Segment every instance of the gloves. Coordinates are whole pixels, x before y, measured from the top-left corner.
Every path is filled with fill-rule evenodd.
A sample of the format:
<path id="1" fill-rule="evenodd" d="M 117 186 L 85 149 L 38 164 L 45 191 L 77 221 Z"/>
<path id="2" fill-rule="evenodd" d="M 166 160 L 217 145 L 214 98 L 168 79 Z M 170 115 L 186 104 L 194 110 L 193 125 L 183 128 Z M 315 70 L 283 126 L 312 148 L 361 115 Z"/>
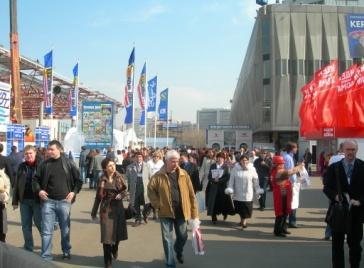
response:
<path id="1" fill-rule="evenodd" d="M 224 192 L 225 192 L 225 194 L 229 195 L 234 193 L 233 189 L 228 187 L 229 188 L 226 188 Z"/>

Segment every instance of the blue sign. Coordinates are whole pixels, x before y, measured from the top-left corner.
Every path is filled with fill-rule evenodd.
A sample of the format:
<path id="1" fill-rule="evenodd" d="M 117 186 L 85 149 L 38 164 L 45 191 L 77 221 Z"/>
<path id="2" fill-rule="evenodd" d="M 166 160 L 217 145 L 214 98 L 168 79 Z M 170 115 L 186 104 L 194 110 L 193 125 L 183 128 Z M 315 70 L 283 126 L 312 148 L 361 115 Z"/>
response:
<path id="1" fill-rule="evenodd" d="M 364 56 L 364 14 L 349 14 L 346 16 L 347 28 L 347 35 L 349 44 L 350 56 L 353 58 L 363 58 Z"/>
<path id="2" fill-rule="evenodd" d="M 18 151 L 22 151 L 24 148 L 24 143 L 25 127 L 24 125 L 16 124 L 10 124 L 8 125 L 7 126 L 7 131 L 6 135 L 7 143 L 7 154 L 8 156 L 11 152 L 11 147 L 14 145 L 16 145 L 18 149 Z"/>
<path id="3" fill-rule="evenodd" d="M 50 129 L 47 127 L 36 127 L 35 130 L 35 143 L 37 147 L 47 147 L 48 144 L 50 139 Z"/>

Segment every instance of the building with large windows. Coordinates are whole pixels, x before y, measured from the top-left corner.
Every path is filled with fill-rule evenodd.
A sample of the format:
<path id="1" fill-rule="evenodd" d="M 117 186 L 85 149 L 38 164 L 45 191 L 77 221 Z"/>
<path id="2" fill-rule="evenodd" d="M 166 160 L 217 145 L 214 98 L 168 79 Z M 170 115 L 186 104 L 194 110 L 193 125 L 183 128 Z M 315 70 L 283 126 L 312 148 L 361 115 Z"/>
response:
<path id="1" fill-rule="evenodd" d="M 300 88 L 310 80 L 315 72 L 333 59 L 339 59 L 339 71 L 342 72 L 354 62 L 361 62 L 361 58 L 352 58 L 350 54 L 350 45 L 348 39 L 347 15 L 353 15 L 364 16 L 363 1 L 301 1 L 287 0 L 280 4 L 268 5 L 261 8 L 257 11 L 257 16 L 233 98 L 231 109 L 231 124 L 238 125 L 249 125 L 253 132 L 253 143 L 273 143 L 278 147 L 284 144 L 289 140 L 299 140 L 299 122 L 298 113 L 301 100 Z M 336 6 L 337 2 L 351 4 L 353 6 Z M 335 5 L 321 5 L 326 3 Z"/>
<path id="2" fill-rule="evenodd" d="M 202 109 L 197 111 L 197 128 L 203 130 L 208 129 L 209 125 L 214 125 L 218 124 L 223 125 L 229 125 L 230 123 L 230 109 L 216 108 L 204 108 Z"/>

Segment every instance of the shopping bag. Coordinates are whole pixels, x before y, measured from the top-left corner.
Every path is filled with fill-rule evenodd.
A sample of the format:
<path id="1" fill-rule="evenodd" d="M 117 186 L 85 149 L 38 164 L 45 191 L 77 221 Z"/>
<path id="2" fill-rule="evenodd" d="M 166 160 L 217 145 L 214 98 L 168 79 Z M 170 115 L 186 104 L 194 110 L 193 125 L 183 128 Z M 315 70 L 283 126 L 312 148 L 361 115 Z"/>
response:
<path id="1" fill-rule="evenodd" d="M 197 192 L 196 195 L 196 199 L 198 204 L 199 212 L 200 213 L 204 212 L 206 209 L 205 202 L 205 198 L 202 192 Z"/>
<path id="2" fill-rule="evenodd" d="M 194 251 L 195 255 L 204 255 L 205 253 L 205 249 L 204 244 L 202 238 L 200 227 L 200 221 L 197 219 L 193 219 L 195 220 L 190 220 L 190 222 L 192 229 L 192 247 Z"/>
<path id="3" fill-rule="evenodd" d="M 308 172 L 304 166 L 300 171 L 300 173 L 299 171 L 300 177 L 301 189 L 306 189 L 310 187 L 311 186 L 311 182 Z"/>

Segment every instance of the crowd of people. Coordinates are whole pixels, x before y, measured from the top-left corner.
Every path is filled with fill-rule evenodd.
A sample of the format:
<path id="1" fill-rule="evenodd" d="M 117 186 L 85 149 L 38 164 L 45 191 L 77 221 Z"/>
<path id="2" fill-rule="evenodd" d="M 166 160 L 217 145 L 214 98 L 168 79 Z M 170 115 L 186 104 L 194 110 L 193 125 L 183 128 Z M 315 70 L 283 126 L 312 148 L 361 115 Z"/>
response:
<path id="1" fill-rule="evenodd" d="M 253 199 L 258 199 L 259 209 L 263 211 L 266 206 L 266 192 L 271 190 L 273 195 L 275 218 L 273 234 L 278 237 L 286 237 L 289 233 L 288 228 L 297 228 L 297 209 L 299 205 L 300 179 L 297 175 L 308 164 L 303 162 L 297 163 L 294 157 L 298 150 L 297 143 L 289 142 L 282 152 L 271 152 L 255 149 L 250 150 L 244 145 L 237 151 L 225 149 L 218 151 L 211 149 L 168 150 L 167 148 L 159 149 L 114 150 L 109 147 L 105 156 L 99 149 L 89 150 L 82 145 L 78 166 L 70 156 L 64 153 L 63 146 L 59 141 L 52 140 L 46 150 L 40 150 L 28 144 L 21 153 L 21 158 L 14 147 L 13 157 L 0 156 L 0 166 L 7 176 L 0 176 L 0 201 L 2 206 L 0 210 L 0 240 L 5 242 L 6 234 L 6 205 L 11 202 L 14 209 L 20 208 L 21 223 L 24 240 L 24 250 L 33 251 L 34 247 L 32 232 L 33 221 L 41 237 L 41 257 L 48 261 L 52 260 L 52 243 L 55 226 L 59 226 L 64 260 L 71 259 L 70 229 L 71 225 L 70 216 L 71 206 L 83 186 L 95 190 L 95 199 L 90 213 L 92 219 L 100 218 L 101 242 L 103 246 L 105 267 L 112 267 L 112 259 L 117 259 L 119 242 L 128 239 L 126 220 L 132 219 L 136 228 L 148 223 L 151 215 L 160 222 L 166 263 L 166 267 L 176 267 L 175 257 L 179 263 L 184 263 L 183 248 L 187 239 L 187 220 L 198 220 L 201 209 L 201 201 L 206 207 L 207 215 L 211 217 L 211 224 L 217 225 L 220 214 L 224 222 L 229 215 L 239 215 L 240 220 L 237 224 L 242 231 L 248 227 L 248 220 L 253 216 Z M 350 238 L 349 248 L 354 250 L 349 259 L 358 263 L 358 257 L 354 253 L 361 252 L 360 243 L 363 229 L 355 225 L 356 239 Z M 331 202 L 335 202 L 335 185 L 330 178 L 334 174 L 329 165 L 324 176 L 325 191 Z M 333 255 L 342 256 L 342 234 L 333 233 Z M 364 196 L 364 191 L 353 191 L 353 206 L 361 207 Z M 345 162 L 345 152 L 352 143 L 342 144 L 342 157 Z M 361 162 L 354 157 L 356 168 L 362 168 Z M 306 150 L 304 158 L 311 161 L 312 157 Z M 332 263 L 337 263 L 342 260 L 335 256 Z M 351 195 L 350 185 L 345 185 L 347 192 Z M 177 240 L 173 242 L 173 228 Z M 12 189 L 12 201 L 8 200 Z M 358 219 L 364 215 L 358 212 Z M 0 154 L 3 149 L 0 143 Z M 362 182 L 356 182 L 357 187 Z"/>

